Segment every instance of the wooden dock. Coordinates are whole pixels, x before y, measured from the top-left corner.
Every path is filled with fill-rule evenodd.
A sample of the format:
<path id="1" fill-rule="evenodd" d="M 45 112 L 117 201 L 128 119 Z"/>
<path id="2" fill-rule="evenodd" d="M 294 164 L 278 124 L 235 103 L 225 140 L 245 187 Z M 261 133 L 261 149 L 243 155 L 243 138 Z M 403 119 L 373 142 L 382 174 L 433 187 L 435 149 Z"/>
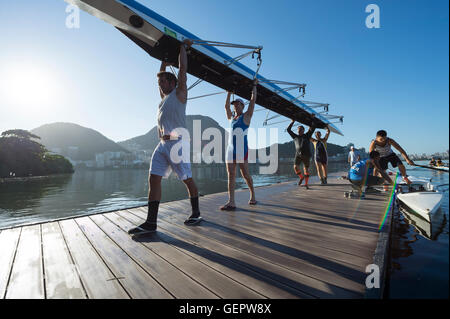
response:
<path id="1" fill-rule="evenodd" d="M 350 189 L 349 182 L 334 180 L 325 186 L 313 185 L 307 190 L 290 182 L 256 188 L 258 206 L 248 206 L 248 191 L 242 190 L 236 193 L 238 209 L 233 212 L 223 212 L 218 209 L 227 200 L 226 192 L 200 197 L 200 207 L 204 220 L 199 226 L 187 227 L 182 223 L 190 213 L 189 199 L 160 204 L 157 233 L 134 240 L 127 235 L 127 230 L 142 222 L 146 216 L 146 207 L 118 211 L 7 229 L 0 231 L 0 298 L 228 298 L 240 299 L 247 298 L 365 298 L 366 266 L 373 263 L 379 236 L 378 228 L 386 209 L 387 194 L 366 195 L 366 200 L 345 199 L 343 193 Z"/>

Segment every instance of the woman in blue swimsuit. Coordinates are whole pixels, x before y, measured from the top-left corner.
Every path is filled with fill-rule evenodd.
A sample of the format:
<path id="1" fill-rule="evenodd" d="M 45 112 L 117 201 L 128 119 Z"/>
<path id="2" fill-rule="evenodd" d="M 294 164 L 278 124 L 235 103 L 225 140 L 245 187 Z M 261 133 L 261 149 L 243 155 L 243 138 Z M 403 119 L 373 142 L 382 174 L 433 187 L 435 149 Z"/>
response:
<path id="1" fill-rule="evenodd" d="M 236 208 L 234 195 L 235 191 L 236 167 L 239 164 L 240 171 L 250 190 L 250 199 L 248 203 L 252 206 L 256 204 L 255 194 L 254 190 L 252 177 L 249 173 L 248 162 L 248 144 L 247 137 L 248 129 L 253 113 L 255 105 L 257 93 L 257 80 L 254 81 L 252 95 L 247 111 L 244 113 L 244 103 L 241 99 L 237 99 L 230 103 L 231 92 L 228 92 L 227 99 L 225 105 L 226 114 L 229 121 L 231 121 L 231 128 L 230 137 L 227 150 L 226 159 L 228 178 L 228 187 L 229 201 L 223 206 L 219 208 L 222 210 L 235 210 Z M 234 112 L 231 111 L 230 105 L 233 105 Z"/>

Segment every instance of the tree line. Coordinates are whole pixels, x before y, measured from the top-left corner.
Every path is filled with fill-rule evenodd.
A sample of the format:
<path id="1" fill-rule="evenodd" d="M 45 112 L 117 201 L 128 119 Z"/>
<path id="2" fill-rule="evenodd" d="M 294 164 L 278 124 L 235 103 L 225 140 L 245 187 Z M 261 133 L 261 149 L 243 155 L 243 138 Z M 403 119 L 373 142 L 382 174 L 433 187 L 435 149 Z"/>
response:
<path id="1" fill-rule="evenodd" d="M 52 154 L 41 144 L 37 142 L 40 137 L 25 130 L 16 129 L 3 132 L 0 137 L 0 178 L 17 177 L 42 176 L 56 174 L 70 173 L 74 172 L 73 166 L 67 159 L 60 155 Z"/>

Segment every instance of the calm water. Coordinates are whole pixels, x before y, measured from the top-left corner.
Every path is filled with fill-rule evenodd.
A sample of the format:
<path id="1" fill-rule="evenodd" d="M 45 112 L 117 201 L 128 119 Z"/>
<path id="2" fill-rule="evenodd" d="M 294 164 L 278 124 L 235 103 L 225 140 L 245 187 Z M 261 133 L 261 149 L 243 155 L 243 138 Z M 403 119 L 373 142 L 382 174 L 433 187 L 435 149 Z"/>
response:
<path id="1" fill-rule="evenodd" d="M 148 180 L 148 170 L 128 169 L 119 169 L 115 170 L 94 171 L 80 170 L 73 174 L 23 182 L 11 182 L 0 184 L 0 229 L 12 226 L 69 217 L 122 209 L 147 204 Z M 204 195 L 214 193 L 227 191 L 227 174 L 224 165 L 211 165 L 193 169 L 193 176 L 196 182 L 200 194 Z M 258 175 L 258 169 L 255 165 L 250 167 L 255 186 L 262 186 L 295 179 L 292 170 L 292 163 L 279 165 L 278 175 Z M 163 180 L 162 202 L 187 198 L 187 192 L 183 183 L 172 177 Z M 329 172 L 342 171 L 345 164 L 339 163 L 330 163 Z M 246 188 L 245 181 L 239 177 L 236 182 L 236 188 Z"/>
<path id="2" fill-rule="evenodd" d="M 446 184 L 439 188 L 444 194 L 441 209 L 432 217 L 431 224 L 415 215 L 395 210 L 394 217 L 391 258 L 390 280 L 388 293 L 390 298 L 449 298 L 449 292 L 449 191 L 449 173 L 433 171 L 427 169 L 414 167 L 408 169 L 408 174 L 417 177 L 431 178 L 434 185 Z M 423 164 L 427 162 L 417 162 Z"/>

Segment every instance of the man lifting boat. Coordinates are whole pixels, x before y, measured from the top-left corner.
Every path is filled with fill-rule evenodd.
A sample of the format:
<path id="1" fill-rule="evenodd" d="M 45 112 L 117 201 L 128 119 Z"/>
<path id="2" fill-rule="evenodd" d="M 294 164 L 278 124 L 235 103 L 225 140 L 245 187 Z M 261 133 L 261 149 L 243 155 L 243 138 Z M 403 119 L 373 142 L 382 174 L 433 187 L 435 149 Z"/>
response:
<path id="1" fill-rule="evenodd" d="M 188 136 L 183 136 L 183 132 L 187 132 L 186 127 L 187 82 L 187 56 L 186 49 L 192 45 L 192 41 L 186 40 L 180 45 L 178 78 L 170 72 L 166 72 L 166 68 L 169 64 L 162 61 L 160 71 L 157 75 L 160 94 L 162 100 L 159 105 L 157 116 L 158 134 L 160 141 L 153 153 L 150 166 L 149 175 L 148 213 L 146 222 L 129 231 L 130 235 L 155 232 L 157 228 L 157 217 L 161 195 L 161 183 L 162 177 L 168 177 L 173 169 L 180 179 L 185 184 L 189 194 L 192 208 L 192 214 L 184 223 L 187 225 L 195 225 L 201 221 L 199 206 L 198 191 L 192 176 L 189 152 L 190 150 Z M 171 150 L 179 150 L 175 153 Z M 180 149 L 182 154 L 180 159 Z"/>
<path id="2" fill-rule="evenodd" d="M 287 131 L 294 141 L 296 151 L 294 163 L 294 169 L 295 173 L 299 176 L 299 180 L 298 185 L 302 184 L 303 180 L 306 180 L 304 185 L 308 190 L 309 173 L 309 169 L 311 158 L 311 149 L 310 140 L 315 129 L 314 122 L 310 127 L 307 133 L 304 133 L 305 129 L 302 125 L 298 126 L 298 135 L 292 131 L 292 127 L 296 120 L 292 120 L 291 124 L 287 127 Z M 303 174 L 300 168 L 300 164 L 303 164 Z"/>
<path id="3" fill-rule="evenodd" d="M 414 162 L 409 158 L 407 154 L 401 146 L 395 141 L 391 138 L 387 137 L 387 132 L 384 130 L 379 130 L 376 135 L 376 137 L 371 143 L 369 148 L 369 152 L 376 151 L 380 154 L 380 158 L 379 162 L 380 166 L 383 171 L 387 169 L 390 162 L 394 168 L 398 166 L 403 179 L 407 184 L 411 183 L 406 172 L 406 169 L 399 157 L 394 153 L 391 147 L 392 146 L 398 150 L 409 165 L 414 165 Z M 373 171 L 375 175 L 380 172 L 378 168 Z"/>

